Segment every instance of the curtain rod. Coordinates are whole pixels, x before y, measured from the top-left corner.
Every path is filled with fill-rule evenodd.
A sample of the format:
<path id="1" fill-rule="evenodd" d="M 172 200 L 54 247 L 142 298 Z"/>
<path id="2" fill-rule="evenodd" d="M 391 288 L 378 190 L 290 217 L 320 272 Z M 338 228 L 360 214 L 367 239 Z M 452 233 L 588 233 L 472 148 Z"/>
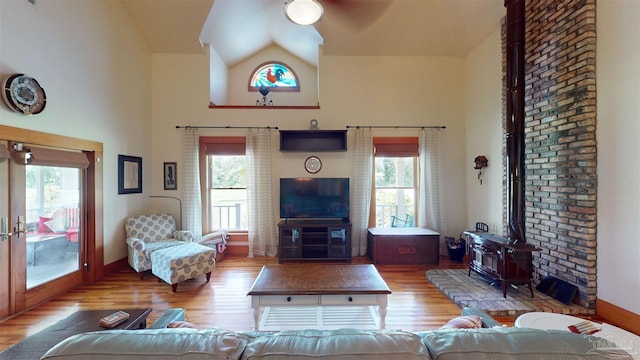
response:
<path id="1" fill-rule="evenodd" d="M 193 126 L 187 125 L 189 126 L 184 126 L 176 125 L 176 129 L 180 129 L 182 128 L 186 129 L 190 128 L 195 129 L 207 128 L 212 129 L 279 129 L 278 127 L 274 127 L 268 126 L 264 127 L 256 126 Z"/>
<path id="2" fill-rule="evenodd" d="M 347 129 L 352 128 L 382 128 L 388 128 L 401 129 L 399 128 L 406 129 L 425 129 L 429 128 L 438 129 L 446 129 L 446 126 L 351 126 L 347 125 L 346 127 Z"/>

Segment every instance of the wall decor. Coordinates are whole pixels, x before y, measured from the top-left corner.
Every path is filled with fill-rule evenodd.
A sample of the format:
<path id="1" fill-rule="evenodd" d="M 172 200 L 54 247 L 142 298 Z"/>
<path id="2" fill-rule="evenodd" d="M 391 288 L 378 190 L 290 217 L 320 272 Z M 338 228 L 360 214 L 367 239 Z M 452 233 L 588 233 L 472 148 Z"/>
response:
<path id="1" fill-rule="evenodd" d="M 118 155 L 118 194 L 142 193 L 142 158 L 138 157 L 123 155 Z"/>
<path id="2" fill-rule="evenodd" d="M 164 162 L 164 190 L 177 190 L 177 162 Z"/>
<path id="3" fill-rule="evenodd" d="M 322 164 L 321 160 L 316 156 L 309 156 L 305 161 L 305 167 L 306 171 L 312 174 L 318 173 L 321 170 Z"/>
<path id="4" fill-rule="evenodd" d="M 19 113 L 27 115 L 32 115 L 37 114 L 43 111 L 46 105 L 46 96 L 45 92 L 36 79 L 24 74 L 14 74 L 7 77 L 2 84 L 2 97 L 6 105 L 12 110 Z"/>

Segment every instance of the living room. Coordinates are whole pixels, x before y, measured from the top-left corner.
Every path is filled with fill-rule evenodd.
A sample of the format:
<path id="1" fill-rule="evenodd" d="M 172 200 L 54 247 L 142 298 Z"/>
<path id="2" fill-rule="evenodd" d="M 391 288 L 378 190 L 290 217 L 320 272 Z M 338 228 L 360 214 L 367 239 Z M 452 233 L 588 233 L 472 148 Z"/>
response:
<path id="1" fill-rule="evenodd" d="M 163 162 L 177 162 L 179 175 L 182 170 L 182 133 L 175 125 L 210 126 L 273 126 L 287 130 L 307 130 L 310 119 L 318 119 L 320 129 L 344 129 L 348 125 L 403 125 L 410 126 L 443 125 L 442 146 L 446 234 L 456 235 L 481 220 L 499 232 L 504 224 L 502 151 L 503 142 L 501 33 L 497 17 L 494 31 L 464 56 L 345 56 L 320 54 L 319 107 L 308 109 L 210 109 L 210 50 L 193 53 L 154 52 L 121 2 L 37 2 L 35 6 L 26 1 L 2 1 L 0 71 L 4 77 L 13 73 L 28 73 L 39 80 L 48 93 L 47 108 L 43 113 L 28 118 L 1 106 L 2 140 L 16 128 L 89 140 L 105 144 L 101 162 L 103 190 L 101 198 L 103 254 L 100 264 L 121 264 L 127 253 L 123 230 L 125 217 L 152 211 L 178 213 L 174 203 L 148 197 L 152 195 L 180 196 L 182 190 L 168 191 L 163 190 Z M 640 208 L 637 194 L 633 179 L 639 175 L 640 165 L 625 160 L 639 153 L 636 97 L 640 78 L 638 40 L 637 1 L 588 1 L 584 5 L 597 13 L 597 68 L 592 73 L 597 79 L 597 108 L 590 140 L 597 135 L 597 187 L 590 189 L 585 201 L 597 200 L 589 233 L 576 235 L 597 239 L 597 250 L 587 261 L 597 262 L 597 273 L 588 273 L 595 308 L 617 316 L 636 319 L 640 311 L 633 292 L 640 287 L 640 275 L 625 258 L 640 253 L 640 244 L 633 239 Z M 118 154 L 142 157 L 143 193 L 118 196 L 117 185 Z M 280 154 L 274 141 L 273 172 L 278 178 L 306 176 L 303 163 L 309 154 Z M 322 177 L 350 177 L 352 152 L 322 154 Z M 480 153 L 491 160 L 480 181 L 471 161 Z M 560 233 L 543 218 L 530 237 Z M 208 136 L 244 136 L 243 130 L 206 130 Z M 383 130 L 386 136 L 417 136 L 411 129 Z M 353 139 L 349 130 L 349 146 Z"/>

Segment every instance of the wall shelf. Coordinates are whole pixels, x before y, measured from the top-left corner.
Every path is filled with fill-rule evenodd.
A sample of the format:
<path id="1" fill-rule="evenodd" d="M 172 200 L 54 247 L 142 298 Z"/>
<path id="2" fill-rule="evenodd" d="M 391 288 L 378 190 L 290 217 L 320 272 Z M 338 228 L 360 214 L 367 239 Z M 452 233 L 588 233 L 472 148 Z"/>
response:
<path id="1" fill-rule="evenodd" d="M 280 130 L 280 151 L 287 152 L 307 152 L 311 151 L 320 152 L 335 152 L 347 150 L 347 130 Z"/>

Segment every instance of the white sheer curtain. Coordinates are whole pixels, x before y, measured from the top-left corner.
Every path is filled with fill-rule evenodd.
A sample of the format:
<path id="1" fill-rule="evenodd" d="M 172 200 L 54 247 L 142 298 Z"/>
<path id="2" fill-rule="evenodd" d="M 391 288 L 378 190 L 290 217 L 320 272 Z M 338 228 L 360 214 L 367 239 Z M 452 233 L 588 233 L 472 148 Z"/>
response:
<path id="1" fill-rule="evenodd" d="M 430 229 L 439 232 L 442 236 L 446 231 L 444 219 L 442 179 L 440 129 L 422 129 L 419 138 L 420 179 L 419 200 L 418 226 Z M 440 246 L 441 252 L 446 253 L 447 246 L 443 243 L 444 235 L 439 238 L 441 242 Z"/>
<path id="2" fill-rule="evenodd" d="M 272 168 L 271 151 L 271 133 L 269 129 L 248 129 L 246 141 L 247 178 L 248 212 L 248 224 L 249 258 L 259 255 L 276 256 L 277 252 L 277 228 L 273 208 Z"/>
<path id="3" fill-rule="evenodd" d="M 182 195 L 183 196 L 182 203 L 183 208 L 182 213 L 183 218 L 181 220 L 182 225 L 181 229 L 191 231 L 197 237 L 202 236 L 202 212 L 199 169 L 199 138 L 197 129 L 187 127 L 183 135 L 183 159 L 182 182 L 183 186 Z"/>
<path id="4" fill-rule="evenodd" d="M 353 171 L 352 178 L 353 181 L 350 187 L 351 197 L 351 213 L 350 218 L 352 225 L 352 256 L 362 256 L 366 255 L 367 249 L 367 233 L 369 213 L 371 202 L 372 179 L 373 163 L 373 143 L 372 130 L 369 128 L 356 128 Z"/>

